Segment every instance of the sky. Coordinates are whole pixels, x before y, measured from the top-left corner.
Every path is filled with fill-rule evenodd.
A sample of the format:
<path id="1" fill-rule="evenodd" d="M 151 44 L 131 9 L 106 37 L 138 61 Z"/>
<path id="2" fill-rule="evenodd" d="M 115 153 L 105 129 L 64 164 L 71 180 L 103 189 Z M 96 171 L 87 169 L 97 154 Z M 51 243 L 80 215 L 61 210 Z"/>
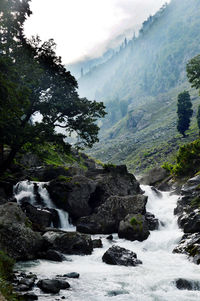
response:
<path id="1" fill-rule="evenodd" d="M 118 36 L 131 38 L 141 25 L 143 21 L 147 19 L 149 15 L 154 14 L 162 5 L 171 0 L 32 0 L 31 5 L 31 9 L 33 13 L 28 19 L 25 24 L 25 33 L 27 37 L 38 34 L 42 40 L 47 40 L 52 37 L 57 44 L 57 54 L 62 57 L 63 63 L 68 64 L 83 60 L 86 58 L 92 58 L 101 56 L 108 48 L 118 46 L 115 44 L 120 42 Z"/>

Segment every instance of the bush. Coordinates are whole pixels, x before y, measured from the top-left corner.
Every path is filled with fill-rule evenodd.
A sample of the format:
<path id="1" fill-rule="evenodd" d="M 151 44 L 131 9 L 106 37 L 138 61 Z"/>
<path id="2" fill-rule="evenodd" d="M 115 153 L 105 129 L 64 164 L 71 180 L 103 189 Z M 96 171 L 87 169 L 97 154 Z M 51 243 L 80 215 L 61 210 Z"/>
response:
<path id="1" fill-rule="evenodd" d="M 174 165 L 166 163 L 162 166 L 164 168 L 168 170 L 174 176 L 178 177 L 185 176 L 189 176 L 193 175 L 199 171 L 200 167 L 200 139 L 199 139 L 184 145 L 180 147 L 176 157 L 176 164 Z"/>

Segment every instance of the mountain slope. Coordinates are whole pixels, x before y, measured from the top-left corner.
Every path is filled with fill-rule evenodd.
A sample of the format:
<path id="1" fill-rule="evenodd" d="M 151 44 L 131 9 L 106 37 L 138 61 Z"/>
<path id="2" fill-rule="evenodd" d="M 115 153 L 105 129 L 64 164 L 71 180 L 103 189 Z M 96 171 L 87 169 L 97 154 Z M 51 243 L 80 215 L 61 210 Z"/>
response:
<path id="1" fill-rule="evenodd" d="M 130 169 L 139 172 L 146 168 L 146 164 L 139 164 L 141 160 L 150 161 L 152 165 L 162 163 L 165 158 L 172 154 L 178 143 L 184 143 L 176 133 L 176 100 L 178 93 L 186 89 L 190 89 L 186 76 L 185 67 L 188 60 L 200 53 L 200 1 L 192 0 L 172 0 L 170 4 L 164 7 L 155 15 L 144 22 L 138 37 L 133 39 L 122 49 L 109 60 L 92 70 L 79 80 L 80 92 L 90 98 L 94 97 L 105 102 L 107 107 L 108 115 L 101 128 L 100 144 L 92 150 L 92 154 L 105 161 L 112 161 L 116 163 L 126 162 Z M 162 155 L 163 159 L 157 159 L 158 152 L 162 147 L 163 143 L 167 143 L 168 139 L 179 139 L 170 146 Z M 192 91 L 195 108 L 198 103 L 197 94 Z M 145 158 L 141 157 L 143 145 Z M 195 137 L 195 120 L 193 126 Z M 153 136 L 158 137 L 152 141 Z M 155 147 L 159 148 L 152 151 Z"/>

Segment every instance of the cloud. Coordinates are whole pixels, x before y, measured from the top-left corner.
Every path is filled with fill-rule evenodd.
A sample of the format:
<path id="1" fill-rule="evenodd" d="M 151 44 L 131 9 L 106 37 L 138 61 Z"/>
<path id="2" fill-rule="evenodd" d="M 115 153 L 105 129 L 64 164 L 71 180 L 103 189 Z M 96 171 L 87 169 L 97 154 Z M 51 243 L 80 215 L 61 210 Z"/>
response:
<path id="1" fill-rule="evenodd" d="M 119 40 L 119 36 L 132 35 L 149 15 L 154 13 L 167 1 L 163 0 L 77 0 L 32 0 L 31 7 L 33 14 L 26 22 L 25 27 L 25 32 L 27 36 L 39 34 L 44 41 L 53 37 L 58 46 L 57 49 L 58 54 L 62 56 L 64 62 L 67 63 L 80 60 L 85 57 L 96 57 L 102 54 L 107 48 L 111 46 Z"/>

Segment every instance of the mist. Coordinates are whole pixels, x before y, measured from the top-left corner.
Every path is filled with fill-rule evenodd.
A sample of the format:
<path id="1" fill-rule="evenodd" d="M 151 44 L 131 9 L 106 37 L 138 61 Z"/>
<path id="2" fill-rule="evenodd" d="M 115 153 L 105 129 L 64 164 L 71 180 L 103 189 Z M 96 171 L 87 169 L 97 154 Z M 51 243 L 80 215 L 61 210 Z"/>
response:
<path id="1" fill-rule="evenodd" d="M 32 0 L 31 7 L 33 14 L 26 22 L 25 27 L 25 34 L 29 37 L 33 35 L 39 34 L 43 41 L 53 37 L 57 45 L 57 54 L 61 56 L 64 63 L 68 64 L 83 60 L 87 57 L 91 58 L 95 58 L 102 55 L 109 47 L 114 47 L 121 42 L 117 37 L 126 35 L 129 39 L 148 16 L 155 13 L 165 2 L 169 2 L 170 0 L 120 0 L 68 0 L 59 0 L 59 2 L 54 0 Z"/>

